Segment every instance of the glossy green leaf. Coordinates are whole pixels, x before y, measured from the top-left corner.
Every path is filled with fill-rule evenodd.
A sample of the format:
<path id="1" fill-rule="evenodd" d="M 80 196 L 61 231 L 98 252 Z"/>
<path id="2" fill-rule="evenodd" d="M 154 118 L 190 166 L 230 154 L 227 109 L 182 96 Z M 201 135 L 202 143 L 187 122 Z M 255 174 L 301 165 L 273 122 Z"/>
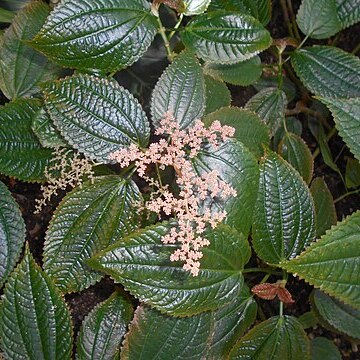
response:
<path id="1" fill-rule="evenodd" d="M 206 105 L 204 115 L 209 114 L 223 107 L 229 107 L 231 104 L 231 94 L 228 88 L 224 82 L 209 75 L 205 75 L 206 95 Z"/>
<path id="2" fill-rule="evenodd" d="M 295 134 L 288 132 L 287 131 L 279 145 L 279 154 L 295 168 L 300 174 L 303 178 L 306 183 L 309 184 L 312 178 L 314 166 L 312 155 L 309 148 L 302 138 Z"/>
<path id="3" fill-rule="evenodd" d="M 59 73 L 60 68 L 51 63 L 47 58 L 36 51 L 25 43 L 26 40 L 30 40 L 40 29 L 44 23 L 50 11 L 50 7 L 42 1 L 37 1 L 31 3 L 17 14 L 12 24 L 4 34 L 0 48 L 0 89 L 8 99 L 30 96 L 40 91 L 38 84 L 43 81 L 55 79 Z"/>
<path id="4" fill-rule="evenodd" d="M 0 288 L 2 287 L 18 261 L 25 239 L 25 224 L 18 206 L 5 184 L 0 181 Z"/>
<path id="5" fill-rule="evenodd" d="M 349 188 L 356 188 L 360 186 L 360 165 L 359 161 L 355 159 L 350 158 L 347 160 L 345 177 L 346 187 Z"/>
<path id="6" fill-rule="evenodd" d="M 301 49 L 294 52 L 291 57 L 292 64 L 298 76 L 307 88 L 316 95 L 320 96 L 338 98 L 344 97 L 344 98 L 360 96 L 360 59 L 357 57 L 338 48 L 327 46 L 314 46 Z"/>
<path id="7" fill-rule="evenodd" d="M 215 170 L 219 171 L 219 177 L 225 182 L 231 185 L 237 192 L 237 196 L 224 201 L 220 201 L 215 198 L 205 205 L 209 210 L 221 211 L 225 210 L 227 214 L 226 223 L 234 227 L 240 232 L 247 235 L 252 224 L 253 208 L 253 204 L 255 203 L 257 194 L 259 169 L 256 157 L 239 141 L 233 140 L 223 144 L 215 152 L 212 147 L 208 147 L 199 152 L 198 156 L 193 159 L 193 165 L 197 173 L 202 173 Z"/>
<path id="8" fill-rule="evenodd" d="M 207 61 L 218 63 L 224 63 L 228 64 L 235 63 L 249 59 L 270 46 L 272 41 L 269 33 L 259 21 L 248 15 L 237 13 L 219 11 L 200 15 L 189 22 L 182 33 L 182 39 L 185 45 L 197 53 L 198 56 Z"/>
<path id="9" fill-rule="evenodd" d="M 327 339 L 328 338 L 321 337 L 317 337 L 311 340 L 311 355 L 312 355 L 311 359 L 314 360 L 320 360 L 324 359 L 329 360 L 342 360 L 342 357 L 337 347 L 332 341 Z"/>
<path id="10" fill-rule="evenodd" d="M 23 100 L 19 99 L 4 106 L 0 107 L 0 172 L 6 175 L 15 177 L 21 180 L 30 181 L 40 181 L 44 180 L 44 172 L 52 157 L 52 150 L 42 148 L 37 138 L 32 132 L 31 125 L 34 118 L 41 107 L 40 102 L 33 100 Z"/>
<path id="11" fill-rule="evenodd" d="M 212 0 L 183 0 L 185 6 L 185 10 L 184 14 L 188 16 L 197 15 L 204 13 L 207 9 L 211 1 Z"/>
<path id="12" fill-rule="evenodd" d="M 105 301 L 97 305 L 87 316 L 82 323 L 77 342 L 77 360 L 93 360 L 102 359 L 113 360 L 118 359 L 118 355 L 123 338 L 127 330 L 128 323 L 132 320 L 133 310 L 131 303 L 127 300 L 119 293 L 115 291 L 112 296 Z"/>
<path id="13" fill-rule="evenodd" d="M 11 23 L 15 15 L 15 13 L 11 11 L 7 10 L 3 8 L 0 8 L 0 23 Z"/>
<path id="14" fill-rule="evenodd" d="M 336 224 L 337 218 L 336 211 L 332 195 L 327 186 L 323 178 L 316 178 L 312 181 L 310 189 L 314 202 L 315 210 L 316 236 L 319 237 L 324 234 L 326 230 L 330 229 L 332 225 Z"/>
<path id="15" fill-rule="evenodd" d="M 315 39 L 325 39 L 335 34 L 341 30 L 341 23 L 337 14 L 336 0 L 302 0 L 296 19 L 298 26 L 303 33 L 308 36 Z"/>
<path id="16" fill-rule="evenodd" d="M 315 218 L 313 202 L 308 188 L 300 176 L 288 163 L 275 153 L 269 151 L 267 155 L 261 160 L 260 167 L 259 193 L 254 212 L 253 237 L 253 247 L 260 258 L 266 262 L 276 264 L 285 259 L 293 258 L 297 255 L 310 243 L 315 239 Z"/>
<path id="17" fill-rule="evenodd" d="M 250 330 L 238 343 L 231 352 L 229 359 L 232 360 L 254 359 L 261 360 L 281 360 L 285 359 L 298 360 L 310 360 L 310 343 L 301 325 L 295 317 L 289 316 L 275 316 L 261 323 Z"/>
<path id="18" fill-rule="evenodd" d="M 72 331 L 70 313 L 64 300 L 55 286 L 35 262 L 27 248 L 23 259 L 11 276 L 5 288 L 0 309 L 0 345 L 7 359 L 33 359 L 56 360 L 70 360 L 72 347 Z"/>
<path id="19" fill-rule="evenodd" d="M 337 13 L 340 21 L 342 25 L 342 29 L 350 26 L 360 21 L 360 4 L 359 0 L 335 0 L 337 7 Z"/>
<path id="20" fill-rule="evenodd" d="M 360 97 L 357 98 L 347 99 L 319 98 L 330 110 L 333 116 L 335 123 L 340 135 L 351 151 L 358 160 L 360 160 Z"/>
<path id="21" fill-rule="evenodd" d="M 348 304 L 357 308 L 360 308 L 360 282 L 359 275 L 360 239 L 359 235 L 360 227 L 360 212 L 358 211 L 340 222 L 324 235 L 317 242 L 312 244 L 308 249 L 295 259 L 281 263 L 280 266 L 286 270 L 295 274 L 312 285 Z"/>
<path id="22" fill-rule="evenodd" d="M 81 291 L 101 279 L 102 275 L 87 266 L 84 261 L 105 248 L 121 237 L 135 230 L 138 226 L 137 209 L 141 196 L 135 183 L 124 180 L 117 176 L 98 177 L 93 183 L 86 183 L 80 188 L 76 188 L 65 197 L 55 212 L 48 229 L 44 248 L 44 268 L 46 272 L 63 292 L 70 292 Z"/>
<path id="23" fill-rule="evenodd" d="M 164 72 L 157 83 L 152 96 L 151 105 L 152 120 L 154 125 L 158 126 L 161 119 L 166 112 L 171 111 L 180 125 L 180 127 L 184 129 L 193 123 L 195 119 L 201 118 L 204 112 L 205 108 L 206 95 L 205 91 L 205 81 L 201 66 L 195 56 L 189 51 L 185 51 L 176 57 L 174 61 Z"/>
<path id="24" fill-rule="evenodd" d="M 245 109 L 234 107 L 229 108 L 223 108 L 206 116 L 203 121 L 208 127 L 214 120 L 219 120 L 221 124 L 231 126 L 235 128 L 235 132 L 234 137 L 245 145 L 245 146 L 252 151 L 255 156 L 259 158 L 263 153 L 263 145 L 269 145 L 270 141 L 268 128 L 262 121 L 256 113 Z"/>
<path id="25" fill-rule="evenodd" d="M 156 18 L 151 14 L 149 3 L 145 0 L 100 0 L 96 1 L 76 0 L 68 0 L 59 4 L 50 15 L 45 24 L 31 43 L 33 47 L 42 52 L 49 58 L 66 67 L 82 69 L 92 71 L 114 72 L 132 64 L 142 56 L 153 40 L 157 30 Z"/>
<path id="26" fill-rule="evenodd" d="M 274 135 L 281 124 L 285 116 L 285 112 L 287 105 L 287 99 L 285 94 L 283 91 L 276 88 L 266 88 L 259 92 L 248 101 L 245 107 L 247 109 L 256 112 L 260 117 L 268 126 L 272 135 Z"/>
<path id="27" fill-rule="evenodd" d="M 44 85 L 45 104 L 52 120 L 68 143 L 87 156 L 100 162 L 110 163 L 109 155 L 120 148 L 135 143 L 142 147 L 147 146 L 150 132 L 148 119 L 139 102 L 125 89 L 112 80 L 85 75 L 79 75 L 48 83 Z"/>
<path id="28" fill-rule="evenodd" d="M 195 277 L 182 268 L 183 262 L 170 262 L 170 255 L 177 249 L 178 245 L 163 244 L 160 239 L 169 232 L 172 226 L 177 224 L 164 222 L 138 231 L 121 240 L 100 253 L 87 262 L 91 267 L 109 274 L 116 282 L 120 282 L 129 291 L 141 301 L 150 305 L 169 315 L 176 316 L 190 316 L 208 310 L 213 310 L 225 305 L 238 295 L 243 285 L 242 269 L 249 259 L 250 255 L 250 246 L 243 235 L 224 225 L 220 226 L 215 230 L 209 231 L 204 235 L 212 244 L 202 250 L 203 254 L 199 275 Z"/>
<path id="29" fill-rule="evenodd" d="M 205 71 L 209 74 L 226 82 L 234 85 L 247 86 L 257 81 L 260 77 L 262 73 L 262 66 L 260 56 L 256 56 L 248 60 L 234 64 L 229 65 L 225 64 L 207 63 L 205 67 Z"/>

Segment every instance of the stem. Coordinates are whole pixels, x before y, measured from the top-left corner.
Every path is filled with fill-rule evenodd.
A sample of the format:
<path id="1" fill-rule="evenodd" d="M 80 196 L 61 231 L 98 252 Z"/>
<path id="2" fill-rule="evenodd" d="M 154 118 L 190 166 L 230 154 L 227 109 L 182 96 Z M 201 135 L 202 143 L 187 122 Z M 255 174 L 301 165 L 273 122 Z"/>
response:
<path id="1" fill-rule="evenodd" d="M 282 8 L 284 20 L 288 28 L 289 34 L 293 37 L 295 37 L 295 35 L 293 31 L 292 25 L 290 21 L 290 18 L 287 6 L 285 0 L 280 0 L 280 4 Z"/>
<path id="2" fill-rule="evenodd" d="M 176 32 L 176 31 L 179 27 L 180 26 L 184 16 L 183 12 L 182 15 L 181 13 L 177 22 L 174 27 L 174 28 L 169 35 L 168 40 L 170 41 Z"/>
<path id="3" fill-rule="evenodd" d="M 337 132 L 337 130 L 334 126 L 328 134 L 327 134 L 326 139 L 327 143 Z M 318 146 L 315 150 L 313 154 L 313 160 L 315 160 L 315 159 L 320 153 L 320 147 Z"/>
<path id="4" fill-rule="evenodd" d="M 335 204 L 347 197 L 351 195 L 354 195 L 360 193 L 360 189 L 357 189 L 346 193 L 342 195 L 336 199 L 334 200 L 334 204 Z"/>
<path id="5" fill-rule="evenodd" d="M 282 58 L 282 51 L 283 50 L 279 49 L 278 66 L 278 77 L 277 75 L 278 81 L 278 86 L 279 90 L 281 90 L 283 85 L 283 78 L 282 69 L 283 65 Z"/>
<path id="6" fill-rule="evenodd" d="M 300 41 L 301 39 L 298 29 L 296 21 L 296 19 L 291 0 L 287 0 L 287 3 L 290 14 L 292 24 L 294 32 L 296 38 Z"/>
<path id="7" fill-rule="evenodd" d="M 155 164 L 157 176 L 159 181 L 159 183 L 162 189 L 163 185 L 160 172 L 159 168 L 158 163 Z"/>
<path id="8" fill-rule="evenodd" d="M 157 17 L 157 21 L 159 26 L 159 32 L 164 42 L 164 43 L 169 61 L 172 62 L 174 56 L 171 50 L 169 40 L 167 37 L 166 32 L 166 30 L 163 25 L 161 21 L 160 17 Z"/>
<path id="9" fill-rule="evenodd" d="M 282 316 L 283 316 L 284 304 L 284 303 L 280 301 L 279 315 Z"/>
<path id="10" fill-rule="evenodd" d="M 360 43 L 353 49 L 352 54 L 356 55 L 360 50 Z"/>
<path id="11" fill-rule="evenodd" d="M 268 274 L 264 276 L 260 283 L 261 284 L 265 283 L 271 275 L 272 274 Z"/>

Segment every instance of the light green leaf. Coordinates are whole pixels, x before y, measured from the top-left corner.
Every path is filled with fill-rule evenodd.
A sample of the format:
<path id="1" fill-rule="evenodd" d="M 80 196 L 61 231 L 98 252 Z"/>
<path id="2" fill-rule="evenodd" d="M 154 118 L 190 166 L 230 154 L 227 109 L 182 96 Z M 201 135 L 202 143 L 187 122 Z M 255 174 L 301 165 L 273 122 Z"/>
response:
<path id="1" fill-rule="evenodd" d="M 261 259 L 269 263 L 276 264 L 285 259 L 293 258 L 301 252 L 306 246 L 314 240 L 315 236 L 315 221 L 314 208 L 310 192 L 308 188 L 298 173 L 289 164 L 276 154 L 269 151 L 261 161 L 260 166 L 260 175 L 258 199 L 256 203 L 254 212 L 253 235 L 253 246 L 256 252 Z"/>
<path id="2" fill-rule="evenodd" d="M 198 56 L 207 61 L 218 63 L 232 64 L 249 59 L 270 46 L 272 41 L 269 33 L 259 21 L 250 16 L 243 14 L 219 11 L 201 15 L 198 16 L 189 22 L 182 34 L 182 39 L 186 47 L 190 48 L 197 53 Z"/>
<path id="3" fill-rule="evenodd" d="M 80 188 L 76 188 L 67 195 L 56 210 L 47 231 L 44 249 L 44 269 L 63 292 L 72 292 L 81 291 L 101 279 L 102 275 L 86 266 L 84 261 L 105 248 L 124 235 L 132 232 L 138 227 L 137 210 L 141 197 L 138 189 L 134 182 L 124 180 L 117 176 L 98 177 L 93 183 L 86 183 Z"/>
<path id="4" fill-rule="evenodd" d="M 280 266 L 286 270 L 295 274 L 312 285 L 319 288 L 323 291 L 356 308 L 360 308 L 360 281 L 359 277 L 360 239 L 359 235 L 360 227 L 360 210 L 333 227 L 319 240 L 311 245 L 308 249 L 295 259 L 281 263 Z"/>
<path id="5" fill-rule="evenodd" d="M 33 47 L 42 52 L 49 58 L 66 67 L 75 68 L 91 71 L 113 72 L 129 66 L 141 57 L 150 45 L 157 31 L 157 24 L 155 16 L 151 15 L 149 3 L 145 0 L 100 0 L 96 1 L 76 0 L 68 0 L 59 4 L 50 15 L 45 24 L 31 43 Z"/>
<path id="6" fill-rule="evenodd" d="M 116 291 L 112 296 L 105 301 L 97 305 L 87 316 L 82 323 L 77 341 L 77 360 L 95 360 L 100 359 L 115 360 L 117 358 L 123 338 L 127 330 L 128 323 L 132 320 L 133 310 L 131 303 Z"/>
<path id="7" fill-rule="evenodd" d="M 35 262 L 27 248 L 23 259 L 11 276 L 5 288 L 0 309 L 0 344 L 6 358 L 13 359 L 71 360 L 72 340 L 72 329 L 69 311 L 65 302 L 61 295 L 54 285 Z"/>
<path id="8" fill-rule="evenodd" d="M 245 109 L 234 107 L 229 108 L 222 108 L 206 116 L 203 121 L 209 127 L 216 119 L 220 121 L 222 125 L 227 125 L 235 128 L 235 132 L 234 137 L 245 145 L 248 149 L 252 151 L 255 156 L 259 158 L 263 153 L 263 145 L 269 145 L 270 141 L 268 128 L 256 113 Z"/>
<path id="9" fill-rule="evenodd" d="M 100 162 L 110 163 L 109 155 L 122 147 L 126 147 L 132 143 L 138 144 L 141 148 L 147 146 L 150 132 L 148 119 L 139 102 L 125 89 L 112 80 L 85 75 L 77 75 L 57 81 L 48 83 L 43 86 L 46 106 L 49 114 L 54 123 L 68 143 L 87 156 Z"/>
<path id="10" fill-rule="evenodd" d="M 327 46 L 314 46 L 301 49 L 294 52 L 291 57 L 292 64 L 297 74 L 306 87 L 313 93 L 318 96 L 341 98 L 356 97 L 360 96 L 360 59 L 357 57 L 338 48 Z"/>
<path id="11" fill-rule="evenodd" d="M 343 29 L 352 25 L 360 21 L 360 1 L 358 0 L 335 0 L 337 7 L 337 13 Z"/>
<path id="12" fill-rule="evenodd" d="M 261 323 L 250 330 L 248 334 L 243 337 L 233 349 L 230 354 L 229 360 L 243 360 L 247 359 L 268 360 L 281 360 L 285 359 L 298 360 L 310 360 L 310 343 L 301 325 L 295 317 L 289 316 L 275 316 Z"/>
<path id="13" fill-rule="evenodd" d="M 311 341 L 311 355 L 312 355 L 311 359 L 314 360 L 319 360 L 323 359 L 330 360 L 342 360 L 342 357 L 337 347 L 332 341 L 327 339 L 328 338 L 321 337 L 317 337 L 312 340 Z"/>
<path id="14" fill-rule="evenodd" d="M 12 176 L 25 181 L 40 181 L 44 180 L 44 172 L 52 157 L 52 150 L 42 148 L 38 140 L 32 131 L 31 125 L 34 118 L 41 107 L 40 103 L 36 100 L 25 100 L 19 99 L 4 106 L 0 107 L 0 172 L 5 175 Z"/>
<path id="15" fill-rule="evenodd" d="M 11 23 L 15 15 L 15 13 L 11 11 L 7 10 L 3 8 L 0 8 L 0 23 Z"/>
<path id="16" fill-rule="evenodd" d="M 204 114 L 208 114 L 213 112 L 223 107 L 229 107 L 231 104 L 231 94 L 228 88 L 224 82 L 220 79 L 216 79 L 209 75 L 205 75 L 206 95 L 206 106 Z"/>
<path id="17" fill-rule="evenodd" d="M 211 1 L 212 0 L 184 0 L 185 8 L 185 12 L 183 13 L 187 16 L 198 15 L 204 13 L 207 9 Z"/>
<path id="18" fill-rule="evenodd" d="M 227 65 L 225 64 L 207 63 L 204 69 L 206 73 L 211 75 L 233 85 L 247 86 L 257 81 L 260 77 L 262 73 L 262 66 L 260 56 L 256 56 L 248 60 L 234 64 Z"/>
<path id="19" fill-rule="evenodd" d="M 350 158 L 348 158 L 346 166 L 346 171 L 345 175 L 346 187 L 349 188 L 356 188 L 360 186 L 360 164 L 358 160 Z"/>
<path id="20" fill-rule="evenodd" d="M 205 81 L 201 66 L 195 56 L 189 51 L 185 51 L 176 57 L 174 61 L 164 72 L 157 83 L 154 90 L 151 101 L 151 106 L 152 120 L 155 127 L 159 125 L 159 122 L 167 111 L 171 111 L 182 129 L 191 125 L 195 119 L 201 118 L 205 109 Z"/>
<path id="21" fill-rule="evenodd" d="M 183 262 L 170 262 L 170 255 L 177 249 L 179 245 L 161 243 L 161 238 L 166 235 L 175 224 L 165 222 L 138 231 L 119 241 L 86 262 L 92 267 L 109 274 L 115 281 L 119 282 L 139 300 L 156 308 L 162 312 L 174 316 L 189 316 L 209 310 L 213 310 L 225 305 L 238 296 L 243 284 L 242 269 L 249 259 L 250 255 L 250 247 L 245 237 L 229 227 L 224 225 L 220 226 L 215 230 L 207 231 L 204 236 L 210 241 L 210 246 L 202 249 L 203 255 L 199 275 L 195 277 L 182 268 Z"/>
<path id="22" fill-rule="evenodd" d="M 25 239 L 25 224 L 18 205 L 5 185 L 0 180 L 0 257 L 0 288 L 2 287 L 18 261 Z"/>

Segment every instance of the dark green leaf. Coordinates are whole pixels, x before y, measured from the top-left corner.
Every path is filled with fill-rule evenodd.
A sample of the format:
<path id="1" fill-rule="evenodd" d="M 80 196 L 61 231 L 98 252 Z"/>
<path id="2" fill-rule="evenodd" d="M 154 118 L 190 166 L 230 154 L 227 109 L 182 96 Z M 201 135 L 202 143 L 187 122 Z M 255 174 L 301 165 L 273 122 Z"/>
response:
<path id="1" fill-rule="evenodd" d="M 310 360 L 310 344 L 306 334 L 301 325 L 295 317 L 289 316 L 275 316 L 261 323 L 250 330 L 248 334 L 241 339 L 231 352 L 229 359 L 234 360 L 246 359 L 269 360 L 281 360 L 285 359 L 298 360 Z"/>
<path id="2" fill-rule="evenodd" d="M 72 347 L 72 331 L 70 313 L 64 300 L 55 286 L 35 262 L 27 248 L 23 259 L 11 276 L 5 288 L 0 311 L 0 341 L 1 347 L 7 359 L 33 359 L 56 360 L 70 360 Z"/>
<path id="3" fill-rule="evenodd" d="M 301 252 L 315 237 L 315 219 L 313 202 L 308 188 L 300 176 L 289 164 L 276 154 L 269 151 L 267 155 L 261 160 L 260 167 L 260 174 L 259 191 L 254 213 L 253 236 L 253 246 L 259 257 L 266 262 L 276 264 L 285 259 L 293 258 Z"/>
<path id="4" fill-rule="evenodd" d="M 148 120 L 139 102 L 126 90 L 114 81 L 86 75 L 79 75 L 48 83 L 44 85 L 45 103 L 51 118 L 68 143 L 87 156 L 100 162 L 110 162 L 109 155 L 122 147 L 135 143 L 142 147 L 147 146 L 150 132 Z"/>
<path id="5" fill-rule="evenodd" d="M 145 0 L 100 0 L 96 1 L 76 0 L 69 0 L 59 4 L 50 15 L 41 30 L 31 43 L 33 47 L 42 52 L 56 62 L 66 67 L 83 69 L 93 71 L 113 72 L 131 65 L 143 55 L 153 40 L 157 30 L 156 18 L 151 14 L 149 3 Z"/>
<path id="6" fill-rule="evenodd" d="M 281 263 L 280 266 L 290 272 L 294 273 L 301 278 L 330 295 L 334 296 L 348 304 L 358 308 L 360 307 L 360 282 L 358 268 L 360 253 L 360 239 L 359 235 L 360 227 L 360 212 L 358 211 L 340 222 L 324 235 L 316 242 L 311 245 L 308 249 L 295 259 Z"/>
<path id="7" fill-rule="evenodd" d="M 4 7 L 12 11 L 17 11 L 28 4 L 31 0 L 2 0 L 1 2 Z"/>
<path id="8" fill-rule="evenodd" d="M 41 107 L 40 102 L 33 100 L 22 100 L 18 99 L 0 108 L 0 172 L 6 175 L 15 177 L 21 180 L 30 181 L 39 181 L 44 180 L 44 171 L 52 157 L 52 150 L 42 148 L 38 140 L 32 132 L 31 125 L 34 118 Z"/>
<path id="9" fill-rule="evenodd" d="M 4 184 L 0 180 L 0 288 L 2 287 L 18 261 L 25 239 L 25 224 L 20 211 L 19 207 Z"/>
<path id="10" fill-rule="evenodd" d="M 44 250 L 44 268 L 48 275 L 52 277 L 59 288 L 64 292 L 81 291 L 97 281 L 102 277 L 100 273 L 94 271 L 85 265 L 84 261 L 105 248 L 124 235 L 132 232 L 138 227 L 137 212 L 141 196 L 135 183 L 124 180 L 117 176 L 98 177 L 93 183 L 87 183 L 80 188 L 75 189 L 66 196 L 55 212 L 47 232 Z"/>
<path id="11" fill-rule="evenodd" d="M 207 9 L 211 1 L 212 0 L 183 0 L 183 1 L 185 5 L 185 10 L 184 15 L 189 16 L 196 15 L 204 13 Z"/>
<path id="12" fill-rule="evenodd" d="M 316 95 L 327 97 L 341 98 L 356 97 L 360 96 L 360 59 L 357 57 L 338 48 L 327 46 L 314 46 L 301 49 L 294 52 L 291 57 L 292 64 L 297 74 L 307 88 Z"/>
<path id="13" fill-rule="evenodd" d="M 180 125 L 184 129 L 193 123 L 195 119 L 201 118 L 205 109 L 205 81 L 201 66 L 195 56 L 189 51 L 185 51 L 176 57 L 174 61 L 164 72 L 157 83 L 152 96 L 151 105 L 152 121 L 156 128 L 166 112 L 171 111 Z"/>
<path id="14" fill-rule="evenodd" d="M 360 165 L 359 161 L 355 159 L 350 158 L 347 160 L 345 178 L 347 188 L 356 188 L 360 186 Z"/>
<path id="15" fill-rule="evenodd" d="M 303 129 L 301 121 L 294 117 L 286 117 L 285 120 L 286 130 L 301 137 Z M 285 135 L 286 132 L 284 128 L 284 124 L 282 124 L 278 130 L 276 132 L 273 139 L 273 143 L 274 149 L 278 148 L 280 142 Z"/>
<path id="16" fill-rule="evenodd" d="M 337 7 L 337 13 L 343 29 L 352 25 L 360 21 L 360 1 L 358 0 L 335 0 Z"/>
<path id="17" fill-rule="evenodd" d="M 190 316 L 204 311 L 216 309 L 229 303 L 234 297 L 238 296 L 243 284 L 242 269 L 249 259 L 250 255 L 250 249 L 247 241 L 243 235 L 225 225 L 219 226 L 216 230 L 208 231 L 204 236 L 209 240 L 211 245 L 202 250 L 203 254 L 199 275 L 195 277 L 182 268 L 183 263 L 170 261 L 170 255 L 177 249 L 178 245 L 163 244 L 160 239 L 168 233 L 174 224 L 165 222 L 138 231 L 121 240 L 100 253 L 87 262 L 91 266 L 112 276 L 116 282 L 123 284 L 125 288 L 142 301 L 169 315 L 176 316 Z"/>
<path id="18" fill-rule="evenodd" d="M 3 8 L 0 8 L 0 23 L 11 23 L 15 15 L 15 13 L 11 11 L 7 10 Z"/>
<path id="19" fill-rule="evenodd" d="M 298 320 L 302 325 L 304 329 L 308 329 L 314 327 L 318 324 L 318 320 L 316 316 L 313 311 L 309 311 L 299 316 Z"/>
<path id="20" fill-rule="evenodd" d="M 119 293 L 115 292 L 110 298 L 96 306 L 83 321 L 77 341 L 77 360 L 93 360 L 102 359 L 115 360 L 117 358 L 123 338 L 127 330 L 128 323 L 132 320 L 133 310 L 131 303 L 127 300 Z"/>
<path id="21" fill-rule="evenodd" d="M 327 339 L 328 338 L 321 337 L 317 337 L 312 340 L 311 341 L 311 350 L 312 360 L 342 360 L 342 357 L 337 347 L 332 341 Z"/>
<path id="22" fill-rule="evenodd" d="M 185 45 L 195 51 L 204 60 L 217 63 L 225 63 L 230 64 L 249 59 L 270 46 L 272 41 L 269 33 L 259 21 L 250 16 L 238 13 L 224 12 L 220 11 L 201 15 L 198 16 L 189 22 L 182 34 L 182 39 Z"/>
<path id="23" fill-rule="evenodd" d="M 206 95 L 206 102 L 205 115 L 213 112 L 223 107 L 227 107 L 231 105 L 231 95 L 229 90 L 225 83 L 221 80 L 216 79 L 209 75 L 205 75 Z"/>

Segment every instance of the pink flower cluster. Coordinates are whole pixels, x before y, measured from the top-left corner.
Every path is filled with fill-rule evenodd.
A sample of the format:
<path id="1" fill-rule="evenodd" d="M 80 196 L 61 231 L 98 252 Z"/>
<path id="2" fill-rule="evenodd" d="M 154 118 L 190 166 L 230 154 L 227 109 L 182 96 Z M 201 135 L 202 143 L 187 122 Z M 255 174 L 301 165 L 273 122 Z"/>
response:
<path id="1" fill-rule="evenodd" d="M 144 179 L 152 186 L 156 187 L 157 191 L 152 193 L 149 201 L 145 204 L 145 208 L 156 213 L 161 217 L 162 213 L 168 216 L 173 215 L 178 223 L 177 227 L 172 228 L 168 234 L 161 239 L 164 244 L 173 244 L 178 243 L 182 245 L 169 257 L 173 261 L 184 261 L 183 268 L 188 271 L 194 276 L 198 276 L 202 255 L 201 248 L 208 246 L 210 242 L 202 235 L 209 224 L 214 229 L 226 216 L 225 211 L 211 212 L 203 206 L 207 200 L 215 198 L 224 200 L 231 196 L 236 196 L 236 192 L 231 186 L 220 179 L 218 171 L 214 170 L 199 176 L 195 172 L 190 159 L 195 157 L 199 152 L 203 144 L 209 143 L 215 151 L 219 147 L 220 141 L 225 141 L 234 134 L 234 128 L 227 126 L 221 126 L 220 121 L 215 121 L 207 130 L 201 120 L 196 120 L 193 126 L 185 130 L 181 130 L 176 120 L 171 113 L 166 113 L 161 121 L 160 126 L 156 131 L 156 135 L 169 135 L 169 140 L 162 139 L 150 145 L 148 149 L 142 150 L 133 144 L 128 148 L 122 149 L 111 154 L 111 159 L 117 161 L 121 167 L 128 167 L 131 162 L 135 162 L 138 175 Z M 160 177 L 157 181 L 145 175 L 149 164 L 153 164 L 162 170 L 169 166 L 174 168 L 176 176 L 176 182 L 180 189 L 179 194 L 175 195 L 170 191 L 168 185 L 163 185 Z"/>

